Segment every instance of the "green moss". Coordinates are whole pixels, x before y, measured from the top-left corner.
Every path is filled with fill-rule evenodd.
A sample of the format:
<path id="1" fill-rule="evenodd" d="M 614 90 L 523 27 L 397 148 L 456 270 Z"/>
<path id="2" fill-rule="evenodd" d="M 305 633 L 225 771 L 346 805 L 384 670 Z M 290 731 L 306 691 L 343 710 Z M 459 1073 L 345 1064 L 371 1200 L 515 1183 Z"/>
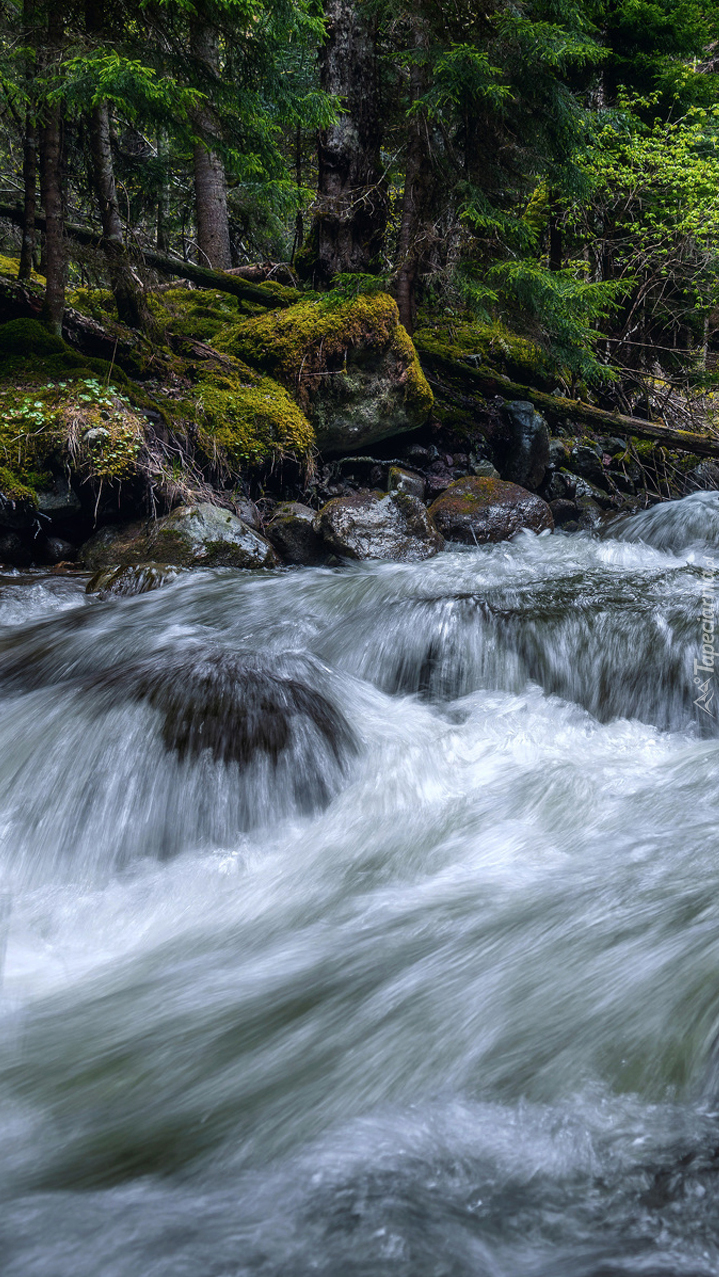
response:
<path id="1" fill-rule="evenodd" d="M 94 319 L 101 324 L 106 325 L 108 321 L 117 321 L 117 310 L 115 300 L 111 291 L 107 289 L 78 288 L 67 292 L 67 304 Z"/>
<path id="2" fill-rule="evenodd" d="M 177 287 L 166 291 L 148 294 L 148 305 L 152 315 L 165 330 L 177 336 L 208 342 L 229 325 L 237 322 L 238 316 L 237 300 L 230 295 L 216 291 L 183 288 Z"/>
<path id="3" fill-rule="evenodd" d="M 60 338 L 52 334 L 36 319 L 22 318 L 0 325 L 0 359 L 16 357 L 23 359 L 37 357 L 41 359 L 64 352 L 69 349 Z"/>
<path id="4" fill-rule="evenodd" d="M 446 320 L 420 329 L 416 336 L 420 348 L 455 359 L 464 360 L 470 359 L 481 367 L 495 370 L 507 376 L 539 386 L 555 382 L 561 372 L 549 359 L 540 346 L 529 337 L 512 331 L 500 322 L 463 322 Z"/>
<path id="5" fill-rule="evenodd" d="M 0 276 L 6 276 L 14 279 L 18 279 L 19 263 L 19 258 L 0 255 Z M 31 278 L 33 283 L 41 284 L 44 288 L 46 282 L 45 277 L 39 274 L 33 270 Z"/>
<path id="6" fill-rule="evenodd" d="M 34 506 L 38 505 L 36 494 L 28 485 L 24 483 L 6 466 L 0 465 L 0 495 L 13 502 L 26 502 Z"/>
<path id="7" fill-rule="evenodd" d="M 280 313 L 273 312 L 242 321 L 226 332 L 216 344 L 219 349 L 235 355 L 278 380 L 293 393 L 303 408 L 308 410 L 326 375 L 346 373 L 348 360 L 354 350 L 392 351 L 403 370 L 402 376 L 408 407 L 416 413 L 428 414 L 433 402 L 432 393 L 422 371 L 412 341 L 399 323 L 396 303 L 386 293 L 360 294 L 348 302 L 325 298 L 307 299 Z"/>
<path id="8" fill-rule="evenodd" d="M 270 312 L 241 322 L 228 331 L 217 344 L 218 349 L 235 355 L 276 378 L 295 392 L 302 402 L 318 373 L 337 365 L 342 368 L 351 349 L 363 345 L 380 349 L 390 344 L 398 326 L 398 314 L 395 301 L 385 294 L 361 296 L 349 302 L 332 304 L 324 300 L 303 301 L 283 312 Z"/>
<path id="9" fill-rule="evenodd" d="M 197 422 L 197 443 L 210 462 L 230 474 L 249 464 L 257 464 L 281 455 L 306 456 L 314 444 L 314 433 L 304 414 L 284 388 L 268 377 L 259 377 L 247 370 L 232 375 L 204 375 L 198 384 L 192 406 Z"/>

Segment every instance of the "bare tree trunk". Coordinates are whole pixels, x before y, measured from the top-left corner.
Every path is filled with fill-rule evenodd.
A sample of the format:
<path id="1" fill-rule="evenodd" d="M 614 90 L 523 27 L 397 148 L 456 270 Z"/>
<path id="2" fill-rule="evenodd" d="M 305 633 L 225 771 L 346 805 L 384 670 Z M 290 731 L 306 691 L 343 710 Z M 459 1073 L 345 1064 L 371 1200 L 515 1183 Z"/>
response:
<path id="1" fill-rule="evenodd" d="M 146 329 L 150 323 L 150 315 L 145 302 L 142 284 L 131 265 L 125 248 L 114 174 L 111 145 L 109 108 L 106 100 L 93 107 L 89 120 L 89 129 L 94 181 L 103 230 L 103 249 L 107 260 L 111 287 L 121 321 L 135 327 Z"/>
<path id="2" fill-rule="evenodd" d="M 376 272 L 380 267 L 388 214 L 387 186 L 381 167 L 380 147 L 382 132 L 375 21 L 351 0 L 326 0 L 327 38 L 321 52 L 321 88 L 339 97 L 343 110 L 336 123 L 320 133 L 318 149 L 318 191 L 312 238 L 316 246 L 313 267 L 320 279 L 327 282 L 339 272 Z"/>
<path id="3" fill-rule="evenodd" d="M 416 309 L 416 285 L 422 250 L 421 242 L 432 185 L 432 175 L 426 112 L 421 109 L 413 109 L 408 122 L 409 133 L 406 157 L 405 178 L 398 246 L 398 268 L 395 281 L 395 294 L 402 323 L 409 333 L 413 333 Z M 412 43 L 415 56 L 410 69 L 410 108 L 414 108 L 426 90 L 427 71 L 423 55 L 427 53 L 428 35 L 426 25 L 422 19 L 416 18 L 413 23 Z"/>
<path id="4" fill-rule="evenodd" d="M 193 123 L 202 140 L 196 141 L 193 150 L 194 183 L 198 247 L 204 260 L 199 264 L 208 265 L 217 270 L 228 270 L 232 265 L 227 202 L 226 176 L 222 159 L 212 148 L 212 141 L 218 134 L 217 122 L 210 105 L 205 105 L 194 112 Z M 191 51 L 209 82 L 218 76 L 219 69 L 219 40 L 217 30 L 208 23 L 199 20 L 191 25 Z"/>
<path id="5" fill-rule="evenodd" d="M 62 321 L 65 305 L 66 265 L 63 218 L 63 124 L 60 102 L 46 105 L 41 131 L 42 167 L 42 195 L 45 212 L 45 263 L 46 287 L 42 313 L 42 318 L 57 335 L 61 335 Z M 57 4 L 50 12 L 45 62 L 48 67 L 61 62 L 64 27 L 62 9 Z"/>
<path id="6" fill-rule="evenodd" d="M 158 137 L 158 156 L 163 164 L 163 171 L 157 207 L 156 246 L 159 252 L 165 253 L 169 251 L 170 192 L 169 175 L 169 143 L 167 130 L 163 128 Z"/>
<path id="7" fill-rule="evenodd" d="M 33 84 L 37 69 L 32 52 L 27 58 L 25 74 L 27 98 L 23 152 L 24 219 L 18 278 L 26 280 L 30 278 L 33 270 L 36 239 L 35 221 L 37 193 L 37 128 Z M 29 48 L 34 49 L 35 39 L 35 9 L 34 0 L 24 0 L 23 11 L 24 38 Z"/>

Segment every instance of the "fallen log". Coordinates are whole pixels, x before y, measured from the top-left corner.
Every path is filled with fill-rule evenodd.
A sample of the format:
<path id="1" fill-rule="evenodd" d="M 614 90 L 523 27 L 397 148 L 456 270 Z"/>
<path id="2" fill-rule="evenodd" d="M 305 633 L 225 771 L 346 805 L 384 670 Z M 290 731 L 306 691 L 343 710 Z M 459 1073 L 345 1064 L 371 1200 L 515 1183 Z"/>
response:
<path id="1" fill-rule="evenodd" d="M 471 388 L 484 396 L 498 395 L 505 399 L 531 401 L 553 426 L 577 422 L 599 433 L 634 437 L 653 441 L 672 450 L 710 457 L 719 457 L 719 438 L 671 428 L 665 425 L 602 409 L 583 402 L 549 394 L 526 385 L 519 384 L 489 368 L 473 366 L 451 355 L 432 338 L 424 338 L 420 332 L 415 337 L 415 343 L 423 370 L 433 387 L 441 384 L 432 373 L 460 383 L 463 389 Z"/>
<path id="2" fill-rule="evenodd" d="M 299 292 L 281 285 L 273 287 L 272 291 L 233 274 L 217 271 L 159 253 L 149 249 L 138 249 L 137 255 L 148 266 L 162 274 L 189 280 L 206 288 L 224 292 L 268 309 L 285 309 L 299 299 Z M 85 245 L 97 248 L 101 246 L 102 234 L 82 226 L 65 222 L 65 232 L 69 238 Z M 0 216 L 22 226 L 24 219 L 23 210 L 14 205 L 0 203 Z M 35 220 L 36 228 L 45 231 L 45 219 L 39 215 Z"/>

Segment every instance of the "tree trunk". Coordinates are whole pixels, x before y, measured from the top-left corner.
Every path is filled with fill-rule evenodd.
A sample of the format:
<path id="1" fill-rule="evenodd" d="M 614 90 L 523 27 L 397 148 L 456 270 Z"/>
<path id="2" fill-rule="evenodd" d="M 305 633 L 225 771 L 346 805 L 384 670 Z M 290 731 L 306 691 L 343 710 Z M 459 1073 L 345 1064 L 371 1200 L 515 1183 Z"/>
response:
<path id="1" fill-rule="evenodd" d="M 398 268 L 395 283 L 395 294 L 402 323 L 411 336 L 414 329 L 416 306 L 416 284 L 422 251 L 422 234 L 432 186 L 432 175 L 426 111 L 419 109 L 413 109 L 408 121 L 409 132 L 406 156 L 405 178 L 398 246 Z M 410 70 L 410 111 L 426 91 L 427 71 L 424 59 L 428 46 L 428 31 L 422 19 L 416 17 L 413 22 L 412 41 L 414 58 Z"/>
<path id="2" fill-rule="evenodd" d="M 193 113 L 193 125 L 202 140 L 196 141 L 193 150 L 194 186 L 198 246 L 205 265 L 217 270 L 228 270 L 232 265 L 227 204 L 226 176 L 222 160 L 212 147 L 212 141 L 218 134 L 217 122 L 211 107 L 205 104 Z M 219 39 L 217 30 L 208 23 L 197 20 L 191 26 L 191 50 L 210 86 L 212 81 L 217 79 L 219 71 Z"/>
<path id="3" fill-rule="evenodd" d="M 163 168 L 160 191 L 158 196 L 156 234 L 156 247 L 159 252 L 165 253 L 169 252 L 170 194 L 169 151 L 169 143 L 167 130 L 163 128 L 160 132 L 158 138 L 158 156 L 163 164 Z"/>
<path id="4" fill-rule="evenodd" d="M 130 264 L 125 247 L 116 190 L 111 147 L 109 108 L 106 100 L 94 106 L 88 121 L 95 188 L 103 230 L 102 246 L 107 260 L 110 279 L 110 285 L 117 306 L 119 319 L 133 327 L 144 329 L 150 325 L 150 315 L 145 302 L 142 283 Z"/>
<path id="5" fill-rule="evenodd" d="M 18 277 L 25 280 L 30 279 L 34 266 L 34 257 L 36 242 L 35 220 L 36 212 L 37 170 L 37 132 L 35 98 L 33 86 L 37 70 L 35 59 L 32 53 L 27 57 L 25 72 L 27 99 L 23 145 L 24 220 Z M 34 50 L 35 40 L 35 0 L 24 0 L 23 11 L 23 36 L 29 48 Z"/>
<path id="6" fill-rule="evenodd" d="M 336 123 L 320 133 L 318 148 L 318 197 L 311 240 L 316 246 L 313 268 L 320 281 L 327 282 L 340 272 L 371 273 L 379 270 L 388 214 L 387 188 L 381 165 L 380 146 L 382 133 L 375 22 L 351 0 L 326 0 L 327 38 L 320 55 L 321 88 L 339 97 L 343 110 Z"/>
<path id="7" fill-rule="evenodd" d="M 40 135 L 42 158 L 41 162 L 42 196 L 45 212 L 45 264 L 46 286 L 42 318 L 57 335 L 61 335 L 63 314 L 65 305 L 66 263 L 63 222 L 63 123 L 60 103 L 45 104 Z M 61 62 L 64 27 L 63 12 L 57 3 L 50 11 L 47 44 L 44 60 L 47 70 Z"/>

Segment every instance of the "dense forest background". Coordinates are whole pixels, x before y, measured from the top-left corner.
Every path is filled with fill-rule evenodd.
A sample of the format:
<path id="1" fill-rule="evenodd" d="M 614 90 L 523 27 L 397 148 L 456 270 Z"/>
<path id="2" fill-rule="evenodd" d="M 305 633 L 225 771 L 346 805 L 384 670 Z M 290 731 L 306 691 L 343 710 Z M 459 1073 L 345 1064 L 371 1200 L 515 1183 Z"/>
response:
<path id="1" fill-rule="evenodd" d="M 488 0 L 440 4 L 425 0 L 214 0 L 148 0 L 144 3 L 23 0 L 2 5 L 0 210 L 6 253 L 20 255 L 19 278 L 45 278 L 44 317 L 59 332 L 68 288 L 110 286 L 121 321 L 153 333 L 145 289 L 153 267 L 163 256 L 310 289 L 352 294 L 379 288 L 394 294 L 406 329 L 443 325 L 459 340 L 506 352 L 523 340 L 535 351 L 537 374 L 569 393 L 645 416 L 662 388 L 701 388 L 712 381 L 719 300 L 719 80 L 716 73 L 719 10 L 708 0 Z"/>

